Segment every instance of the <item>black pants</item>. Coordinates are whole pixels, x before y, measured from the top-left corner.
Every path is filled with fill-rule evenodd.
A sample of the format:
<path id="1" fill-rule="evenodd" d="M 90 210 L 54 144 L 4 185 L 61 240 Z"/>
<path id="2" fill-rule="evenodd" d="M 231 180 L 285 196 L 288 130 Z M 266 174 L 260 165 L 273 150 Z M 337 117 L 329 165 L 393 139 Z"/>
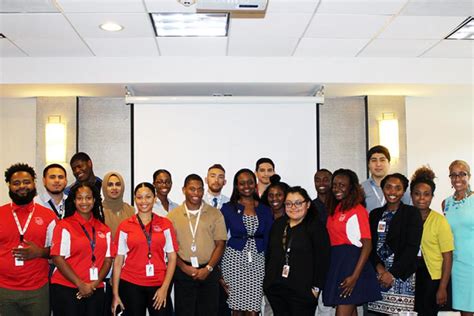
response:
<path id="1" fill-rule="evenodd" d="M 295 293 L 284 285 L 272 285 L 265 293 L 269 301 L 273 311 L 274 316 L 314 316 L 317 304 L 317 300 L 315 297 L 313 302 L 307 299 L 302 298 L 294 294 Z"/>
<path id="2" fill-rule="evenodd" d="M 419 316 L 436 316 L 440 310 L 450 310 L 451 302 L 450 287 L 449 284 L 447 290 L 448 292 L 448 301 L 446 305 L 442 308 L 436 303 L 436 294 L 440 284 L 440 280 L 432 280 L 423 258 L 418 258 L 418 267 L 416 272 L 415 295 L 415 310 Z"/>
<path id="3" fill-rule="evenodd" d="M 167 298 L 166 307 L 155 310 L 153 306 L 153 297 L 159 287 L 147 286 L 140 286 L 120 279 L 119 288 L 119 294 L 125 308 L 124 315 L 129 316 L 142 316 L 146 315 L 146 310 L 148 310 L 150 316 L 167 316 L 171 315 L 171 304 L 169 297 Z"/>
<path id="4" fill-rule="evenodd" d="M 211 316 L 218 315 L 218 301 L 219 293 L 218 274 L 215 270 L 209 274 L 206 280 L 202 281 L 196 281 L 186 274 L 177 266 L 174 276 L 175 302 L 175 312 L 176 316 Z"/>
<path id="5" fill-rule="evenodd" d="M 94 291 L 93 295 L 87 298 L 77 299 L 76 296 L 78 289 L 76 288 L 72 288 L 56 284 L 51 284 L 52 309 L 55 316 L 103 316 L 104 296 L 104 291 L 101 287 Z"/>

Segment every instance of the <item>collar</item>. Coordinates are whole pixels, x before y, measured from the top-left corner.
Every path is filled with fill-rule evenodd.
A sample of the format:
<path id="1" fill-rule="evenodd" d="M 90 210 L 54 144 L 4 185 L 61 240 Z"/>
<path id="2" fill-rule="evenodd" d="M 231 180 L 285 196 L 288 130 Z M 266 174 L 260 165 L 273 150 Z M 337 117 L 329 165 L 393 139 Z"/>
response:
<path id="1" fill-rule="evenodd" d="M 92 217 L 88 220 L 84 219 L 76 210 L 73 216 L 73 217 L 79 224 L 84 225 L 88 223 L 88 224 L 92 226 L 95 221 L 95 219 L 93 215 L 90 216 Z"/>
<path id="2" fill-rule="evenodd" d="M 11 202 L 11 207 L 13 211 L 17 212 L 24 211 L 29 212 L 33 211 L 34 207 L 34 201 L 31 201 L 30 203 L 23 205 L 18 205 L 13 202 Z"/>
<path id="3" fill-rule="evenodd" d="M 202 200 L 200 208 L 202 213 L 208 212 L 207 211 L 207 204 L 203 201 Z M 185 204 L 185 200 L 181 205 L 182 209 L 182 213 L 186 216 L 187 216 L 187 206 Z"/>
<path id="4" fill-rule="evenodd" d="M 219 195 L 213 195 L 208 189 L 206 192 L 207 197 L 211 200 L 215 198 L 219 201 L 220 201 L 222 197 L 222 193 L 217 194 Z"/>
<path id="5" fill-rule="evenodd" d="M 48 192 L 45 192 L 40 195 L 40 199 L 46 203 L 49 203 L 47 202 L 51 201 L 56 205 L 55 201 L 53 199 L 49 194 Z M 57 205 L 59 205 L 63 204 L 67 198 L 67 195 L 63 193 L 63 195 L 60 204 Z"/>

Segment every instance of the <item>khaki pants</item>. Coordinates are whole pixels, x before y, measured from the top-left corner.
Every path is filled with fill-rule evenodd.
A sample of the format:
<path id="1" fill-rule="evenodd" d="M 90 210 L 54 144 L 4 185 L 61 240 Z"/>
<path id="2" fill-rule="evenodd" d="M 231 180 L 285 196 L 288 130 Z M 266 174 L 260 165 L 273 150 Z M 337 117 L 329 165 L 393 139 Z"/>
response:
<path id="1" fill-rule="evenodd" d="M 48 316 L 49 312 L 49 285 L 45 284 L 44 286 L 36 290 L 9 290 L 11 289 L 0 288 L 0 316 L 20 315 L 25 316 Z"/>

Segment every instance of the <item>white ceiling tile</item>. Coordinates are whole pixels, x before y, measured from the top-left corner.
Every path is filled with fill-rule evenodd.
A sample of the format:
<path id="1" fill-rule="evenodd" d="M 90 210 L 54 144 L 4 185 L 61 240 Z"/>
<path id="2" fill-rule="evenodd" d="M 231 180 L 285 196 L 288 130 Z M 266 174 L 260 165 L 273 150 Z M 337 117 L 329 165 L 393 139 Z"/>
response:
<path id="1" fill-rule="evenodd" d="M 176 0 L 144 0 L 146 6 L 148 10 L 148 12 L 186 12 L 195 13 L 196 11 L 196 6 L 194 5 L 187 7 L 183 5 Z"/>
<path id="2" fill-rule="evenodd" d="M 148 37 L 154 37 L 153 26 L 149 15 L 144 13 L 70 13 L 66 15 L 74 27 L 83 38 L 115 38 Z M 109 32 L 103 30 L 98 26 L 106 22 L 114 22 L 124 27 L 123 31 L 115 32 Z"/>
<path id="3" fill-rule="evenodd" d="M 250 38 L 246 39 L 240 38 L 229 38 L 229 47 L 228 56 L 255 56 L 260 57 L 287 56 L 291 56 L 298 40 L 297 38 L 268 37 L 266 38 Z"/>
<path id="4" fill-rule="evenodd" d="M 93 52 L 95 56 L 106 57 L 113 57 L 154 56 L 158 56 L 158 50 L 154 38 L 85 38 L 85 40 Z"/>
<path id="5" fill-rule="evenodd" d="M 5 36 L 11 40 L 21 39 L 42 38 L 62 38 L 66 39 L 71 38 L 79 38 L 62 14 L 58 13 L 39 13 L 37 14 L 0 14 L 0 30 Z"/>
<path id="6" fill-rule="evenodd" d="M 434 16 L 397 16 L 378 37 L 382 39 L 442 39 L 448 35 L 467 18 L 465 17 L 456 17 Z"/>
<path id="7" fill-rule="evenodd" d="M 470 40 L 442 40 L 439 44 L 435 46 L 420 57 L 437 58 L 474 58 L 474 41 Z"/>
<path id="8" fill-rule="evenodd" d="M 322 0 L 317 12 L 317 13 L 330 14 L 352 14 L 375 15 L 392 15 L 397 14 L 409 0 Z"/>
<path id="9" fill-rule="evenodd" d="M 0 39 L 0 57 L 25 57 L 26 55 L 17 47 L 11 42 L 7 39 Z"/>
<path id="10" fill-rule="evenodd" d="M 16 0 L 0 0 L 0 13 L 11 13 L 15 12 L 19 13 L 46 12 L 59 12 L 59 11 L 51 0 L 30 0 L 26 1 Z"/>
<path id="11" fill-rule="evenodd" d="M 159 48 L 162 56 L 226 56 L 227 37 L 158 37 L 158 42 Z"/>
<path id="12" fill-rule="evenodd" d="M 312 13 L 315 9 L 319 1 L 320 0 L 269 0 L 266 11 L 268 13 Z"/>
<path id="13" fill-rule="evenodd" d="M 469 16 L 474 15 L 474 0 L 411 0 L 404 9 L 401 13 L 401 15 L 422 16 Z"/>
<path id="14" fill-rule="evenodd" d="M 266 14 L 265 18 L 232 18 L 230 21 L 229 32 L 229 36 L 235 38 L 257 38 L 274 37 L 278 36 L 284 38 L 297 38 L 301 37 L 311 17 L 311 14 L 287 14 L 275 13 L 273 14 Z"/>
<path id="15" fill-rule="evenodd" d="M 339 15 L 327 14 L 316 14 L 313 18 L 309 27 L 304 37 L 323 38 L 347 38 L 359 39 L 372 38 L 388 21 L 390 17 L 389 16 L 375 15 L 349 15 L 343 14 Z"/>
<path id="16" fill-rule="evenodd" d="M 370 39 L 325 39 L 307 38 L 303 38 L 300 42 L 295 52 L 294 56 L 317 57 L 355 57 L 360 50 L 367 44 Z"/>
<path id="17" fill-rule="evenodd" d="M 426 50 L 437 42 L 436 40 L 414 40 L 410 39 L 404 40 L 380 39 L 376 39 L 369 44 L 359 55 L 359 57 L 418 57 Z"/>
<path id="18" fill-rule="evenodd" d="M 40 38 L 36 39 L 20 39 L 15 41 L 15 44 L 25 51 L 29 56 L 34 57 L 67 57 L 92 56 L 92 54 L 87 47 L 82 41 L 78 40 L 53 39 L 45 38 L 43 39 Z"/>
<path id="19" fill-rule="evenodd" d="M 91 13 L 104 12 L 112 12 L 116 13 L 120 12 L 135 13 L 146 12 L 145 8 L 141 0 L 76 0 L 57 0 L 58 4 L 60 5 L 64 12 L 87 12 Z"/>

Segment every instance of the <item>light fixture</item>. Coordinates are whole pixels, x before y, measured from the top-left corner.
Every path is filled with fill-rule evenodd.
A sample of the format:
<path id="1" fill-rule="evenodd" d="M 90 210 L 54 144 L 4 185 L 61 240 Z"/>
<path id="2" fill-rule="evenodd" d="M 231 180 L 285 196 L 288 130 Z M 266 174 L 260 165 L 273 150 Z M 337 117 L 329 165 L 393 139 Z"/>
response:
<path id="1" fill-rule="evenodd" d="M 61 116 L 59 115 L 48 116 L 48 121 L 46 125 L 45 132 L 46 154 L 46 161 L 49 165 L 49 163 L 64 163 L 66 160 L 66 125 L 61 122 Z"/>
<path id="2" fill-rule="evenodd" d="M 154 26 L 156 37 L 163 37 L 223 37 L 227 36 L 228 29 L 229 15 L 228 13 L 149 13 Z"/>
<path id="3" fill-rule="evenodd" d="M 449 35 L 445 38 L 447 39 L 452 40 L 474 40 L 474 19 L 473 17 L 469 17 Z"/>
<path id="4" fill-rule="evenodd" d="M 105 22 L 107 23 L 100 24 L 99 27 L 100 28 L 103 30 L 111 32 L 115 32 L 120 31 L 124 29 L 124 27 L 114 22 Z"/>
<path id="5" fill-rule="evenodd" d="M 399 130 L 398 121 L 395 117 L 395 115 L 392 111 L 388 113 L 383 113 L 382 118 L 379 122 L 379 144 L 385 146 L 389 150 L 391 157 L 397 159 L 400 157 L 399 142 Z"/>

